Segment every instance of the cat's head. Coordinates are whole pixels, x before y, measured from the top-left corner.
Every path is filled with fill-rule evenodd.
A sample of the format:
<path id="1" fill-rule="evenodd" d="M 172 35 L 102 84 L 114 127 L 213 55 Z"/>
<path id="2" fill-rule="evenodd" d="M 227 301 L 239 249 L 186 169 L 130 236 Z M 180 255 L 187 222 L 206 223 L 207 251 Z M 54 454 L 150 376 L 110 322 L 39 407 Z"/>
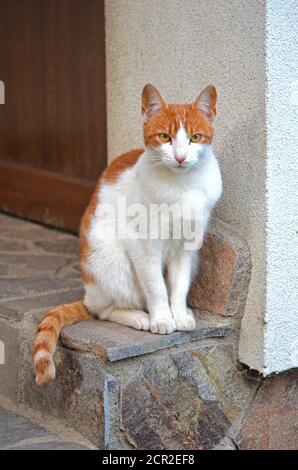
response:
<path id="1" fill-rule="evenodd" d="M 165 166 L 178 173 L 183 173 L 187 171 L 191 168 L 197 168 L 201 166 L 209 154 L 214 133 L 212 123 L 216 113 L 216 104 L 217 96 L 215 87 L 210 85 L 205 88 L 200 94 L 195 101 L 189 104 L 167 104 L 156 88 L 152 84 L 148 84 L 143 88 L 142 99 L 142 111 L 144 122 L 144 139 L 145 145 L 152 160 L 152 165 L 159 166 Z"/>

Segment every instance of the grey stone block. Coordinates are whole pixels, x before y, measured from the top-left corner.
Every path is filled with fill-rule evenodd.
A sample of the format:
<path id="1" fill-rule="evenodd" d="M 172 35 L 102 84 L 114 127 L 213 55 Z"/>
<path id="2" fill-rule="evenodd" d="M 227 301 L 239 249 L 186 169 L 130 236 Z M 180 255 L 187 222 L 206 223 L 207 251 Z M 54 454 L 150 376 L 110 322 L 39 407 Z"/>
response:
<path id="1" fill-rule="evenodd" d="M 12 298 L 32 296 L 36 294 L 41 294 L 55 290 L 57 291 L 65 289 L 69 289 L 81 286 L 81 283 L 75 280 L 69 280 L 54 278 L 41 277 L 35 278 L 4 278 L 0 279 L 0 293 L 1 303 L 3 303 L 4 298 L 8 300 Z"/>
<path id="2" fill-rule="evenodd" d="M 31 272 L 33 278 L 33 274 L 37 271 L 42 272 L 50 271 L 54 277 L 57 270 L 61 269 L 71 261 L 75 260 L 75 256 L 64 255 L 51 254 L 53 255 L 43 254 L 36 254 L 31 252 L 27 254 L 1 254 L 1 262 L 8 265 L 15 266 L 19 265 L 27 268 L 28 272 Z"/>
<path id="3" fill-rule="evenodd" d="M 44 294 L 37 297 L 31 297 L 9 300 L 4 301 L 0 305 L 0 316 L 17 321 L 21 320 L 26 312 L 37 308 L 42 311 L 35 315 L 36 320 L 40 320 L 47 311 L 48 308 L 64 303 L 70 303 L 78 300 L 83 297 L 83 289 L 73 289 L 64 291 Z"/>
<path id="4" fill-rule="evenodd" d="M 18 309 L 12 308 L 9 307 L 3 304 L 0 304 L 0 317 L 6 319 L 10 321 L 15 321 L 20 319 L 19 313 Z"/>
<path id="5" fill-rule="evenodd" d="M 46 240 L 36 241 L 34 245 L 41 248 L 47 253 L 55 253 L 70 254 L 78 256 L 79 254 L 79 241 L 77 237 L 58 239 Z"/>
<path id="6" fill-rule="evenodd" d="M 4 239 L 0 239 L 0 251 L 3 252 L 9 252 L 22 251 L 26 251 L 28 248 L 26 244 L 26 243 L 20 241 Z"/>
<path id="7" fill-rule="evenodd" d="M 47 442 L 33 443 L 32 444 L 15 446 L 14 445 L 13 450 L 89 450 L 89 448 L 79 443 L 54 440 L 54 441 Z"/>
<path id="8" fill-rule="evenodd" d="M 21 441 L 30 439 L 35 438 L 45 437 L 49 437 L 52 435 L 43 428 L 33 423 L 26 418 L 4 408 L 0 406 L 0 449 L 16 444 Z"/>
<path id="9" fill-rule="evenodd" d="M 155 335 L 149 332 L 140 331 L 134 330 L 128 327 L 114 323 L 96 320 L 85 322 L 65 328 L 62 332 L 61 336 L 61 340 L 64 346 L 80 351 L 89 352 L 104 356 L 111 361 L 115 361 L 131 357 L 138 356 L 180 344 L 192 342 L 203 338 L 214 337 L 220 337 L 228 335 L 233 329 L 232 324 L 224 319 L 208 316 L 208 320 L 197 312 L 197 326 L 195 330 L 188 332 L 176 332 L 170 335 Z"/>
<path id="10" fill-rule="evenodd" d="M 31 356 L 30 345 L 28 345 L 24 360 L 24 380 L 23 401 L 29 406 L 42 412 L 61 420 L 67 425 L 77 430 L 86 437 L 98 447 L 103 447 L 104 443 L 104 400 L 105 372 L 102 368 L 98 358 L 90 355 L 78 354 L 72 351 L 60 348 L 56 351 L 55 360 L 57 367 L 57 375 L 55 381 L 47 385 L 41 387 L 36 385 L 34 373 L 31 363 Z"/>
<path id="11" fill-rule="evenodd" d="M 246 404 L 256 391 L 257 383 L 237 374 L 233 348 L 229 345 L 200 347 L 171 353 L 161 357 L 150 356 L 143 359 L 142 364 L 135 376 L 123 383 L 121 397 L 121 428 L 128 444 L 138 449 L 172 450 L 189 449 L 212 449 L 223 440 L 233 423 L 237 420 Z"/>
<path id="12" fill-rule="evenodd" d="M 10 398 L 13 402 L 17 401 L 19 392 L 19 360 L 20 356 L 19 343 L 19 329 L 5 320 L 0 318 L 0 340 L 4 348 L 4 364 L 0 364 L 0 394 Z"/>
<path id="13" fill-rule="evenodd" d="M 9 269 L 9 266 L 8 265 L 0 264 L 0 276 L 4 276 L 8 273 Z M 1 259 L 0 261 L 1 263 Z"/>

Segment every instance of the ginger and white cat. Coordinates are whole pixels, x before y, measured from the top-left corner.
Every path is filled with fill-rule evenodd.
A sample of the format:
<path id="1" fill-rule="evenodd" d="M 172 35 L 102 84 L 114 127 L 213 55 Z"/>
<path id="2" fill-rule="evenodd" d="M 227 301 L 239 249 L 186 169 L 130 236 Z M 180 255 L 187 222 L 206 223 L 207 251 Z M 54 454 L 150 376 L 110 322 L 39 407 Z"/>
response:
<path id="1" fill-rule="evenodd" d="M 144 123 L 144 149 L 133 150 L 116 158 L 101 176 L 90 202 L 82 219 L 80 231 L 80 254 L 82 274 L 85 287 L 85 295 L 83 301 L 57 307 L 48 312 L 39 325 L 33 352 L 33 360 L 38 384 L 46 383 L 55 378 L 55 368 L 53 357 L 60 331 L 65 326 L 81 320 L 96 318 L 120 323 L 139 330 L 149 330 L 153 333 L 163 334 L 194 329 L 196 323 L 193 315 L 186 302 L 192 274 L 197 264 L 196 253 L 202 242 L 203 234 L 213 207 L 221 195 L 222 185 L 219 167 L 212 149 L 213 129 L 212 123 L 216 113 L 216 89 L 212 86 L 207 86 L 193 103 L 182 105 L 167 104 L 154 86 L 149 84 L 144 87 L 142 98 L 142 111 Z M 138 239 L 116 237 L 112 218 L 101 210 L 103 206 L 116 207 L 120 197 L 125 198 L 127 205 L 138 203 L 147 208 L 152 204 L 180 205 L 187 204 L 193 208 L 193 214 L 203 214 L 203 224 L 192 249 L 185 249 L 185 239 L 147 237 Z"/>

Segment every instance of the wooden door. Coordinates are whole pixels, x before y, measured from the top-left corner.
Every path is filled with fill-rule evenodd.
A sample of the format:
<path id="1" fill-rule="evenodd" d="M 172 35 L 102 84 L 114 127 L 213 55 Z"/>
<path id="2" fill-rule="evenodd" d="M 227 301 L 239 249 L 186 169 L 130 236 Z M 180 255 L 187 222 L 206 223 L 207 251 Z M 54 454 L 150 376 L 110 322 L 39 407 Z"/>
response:
<path id="1" fill-rule="evenodd" d="M 35 220 L 76 231 L 83 211 L 88 202 L 96 180 L 106 163 L 105 77 L 104 0 L 0 0 L 0 79 L 5 83 L 5 104 L 0 105 L 0 209 Z"/>

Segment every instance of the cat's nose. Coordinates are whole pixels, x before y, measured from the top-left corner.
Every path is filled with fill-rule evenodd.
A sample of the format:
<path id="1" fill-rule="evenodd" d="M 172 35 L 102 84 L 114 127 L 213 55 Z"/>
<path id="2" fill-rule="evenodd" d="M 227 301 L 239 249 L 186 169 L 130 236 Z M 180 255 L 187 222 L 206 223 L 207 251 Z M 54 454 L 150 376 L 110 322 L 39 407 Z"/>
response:
<path id="1" fill-rule="evenodd" d="M 182 163 L 185 161 L 186 157 L 182 156 L 176 156 L 175 158 L 177 162 L 181 164 Z"/>

